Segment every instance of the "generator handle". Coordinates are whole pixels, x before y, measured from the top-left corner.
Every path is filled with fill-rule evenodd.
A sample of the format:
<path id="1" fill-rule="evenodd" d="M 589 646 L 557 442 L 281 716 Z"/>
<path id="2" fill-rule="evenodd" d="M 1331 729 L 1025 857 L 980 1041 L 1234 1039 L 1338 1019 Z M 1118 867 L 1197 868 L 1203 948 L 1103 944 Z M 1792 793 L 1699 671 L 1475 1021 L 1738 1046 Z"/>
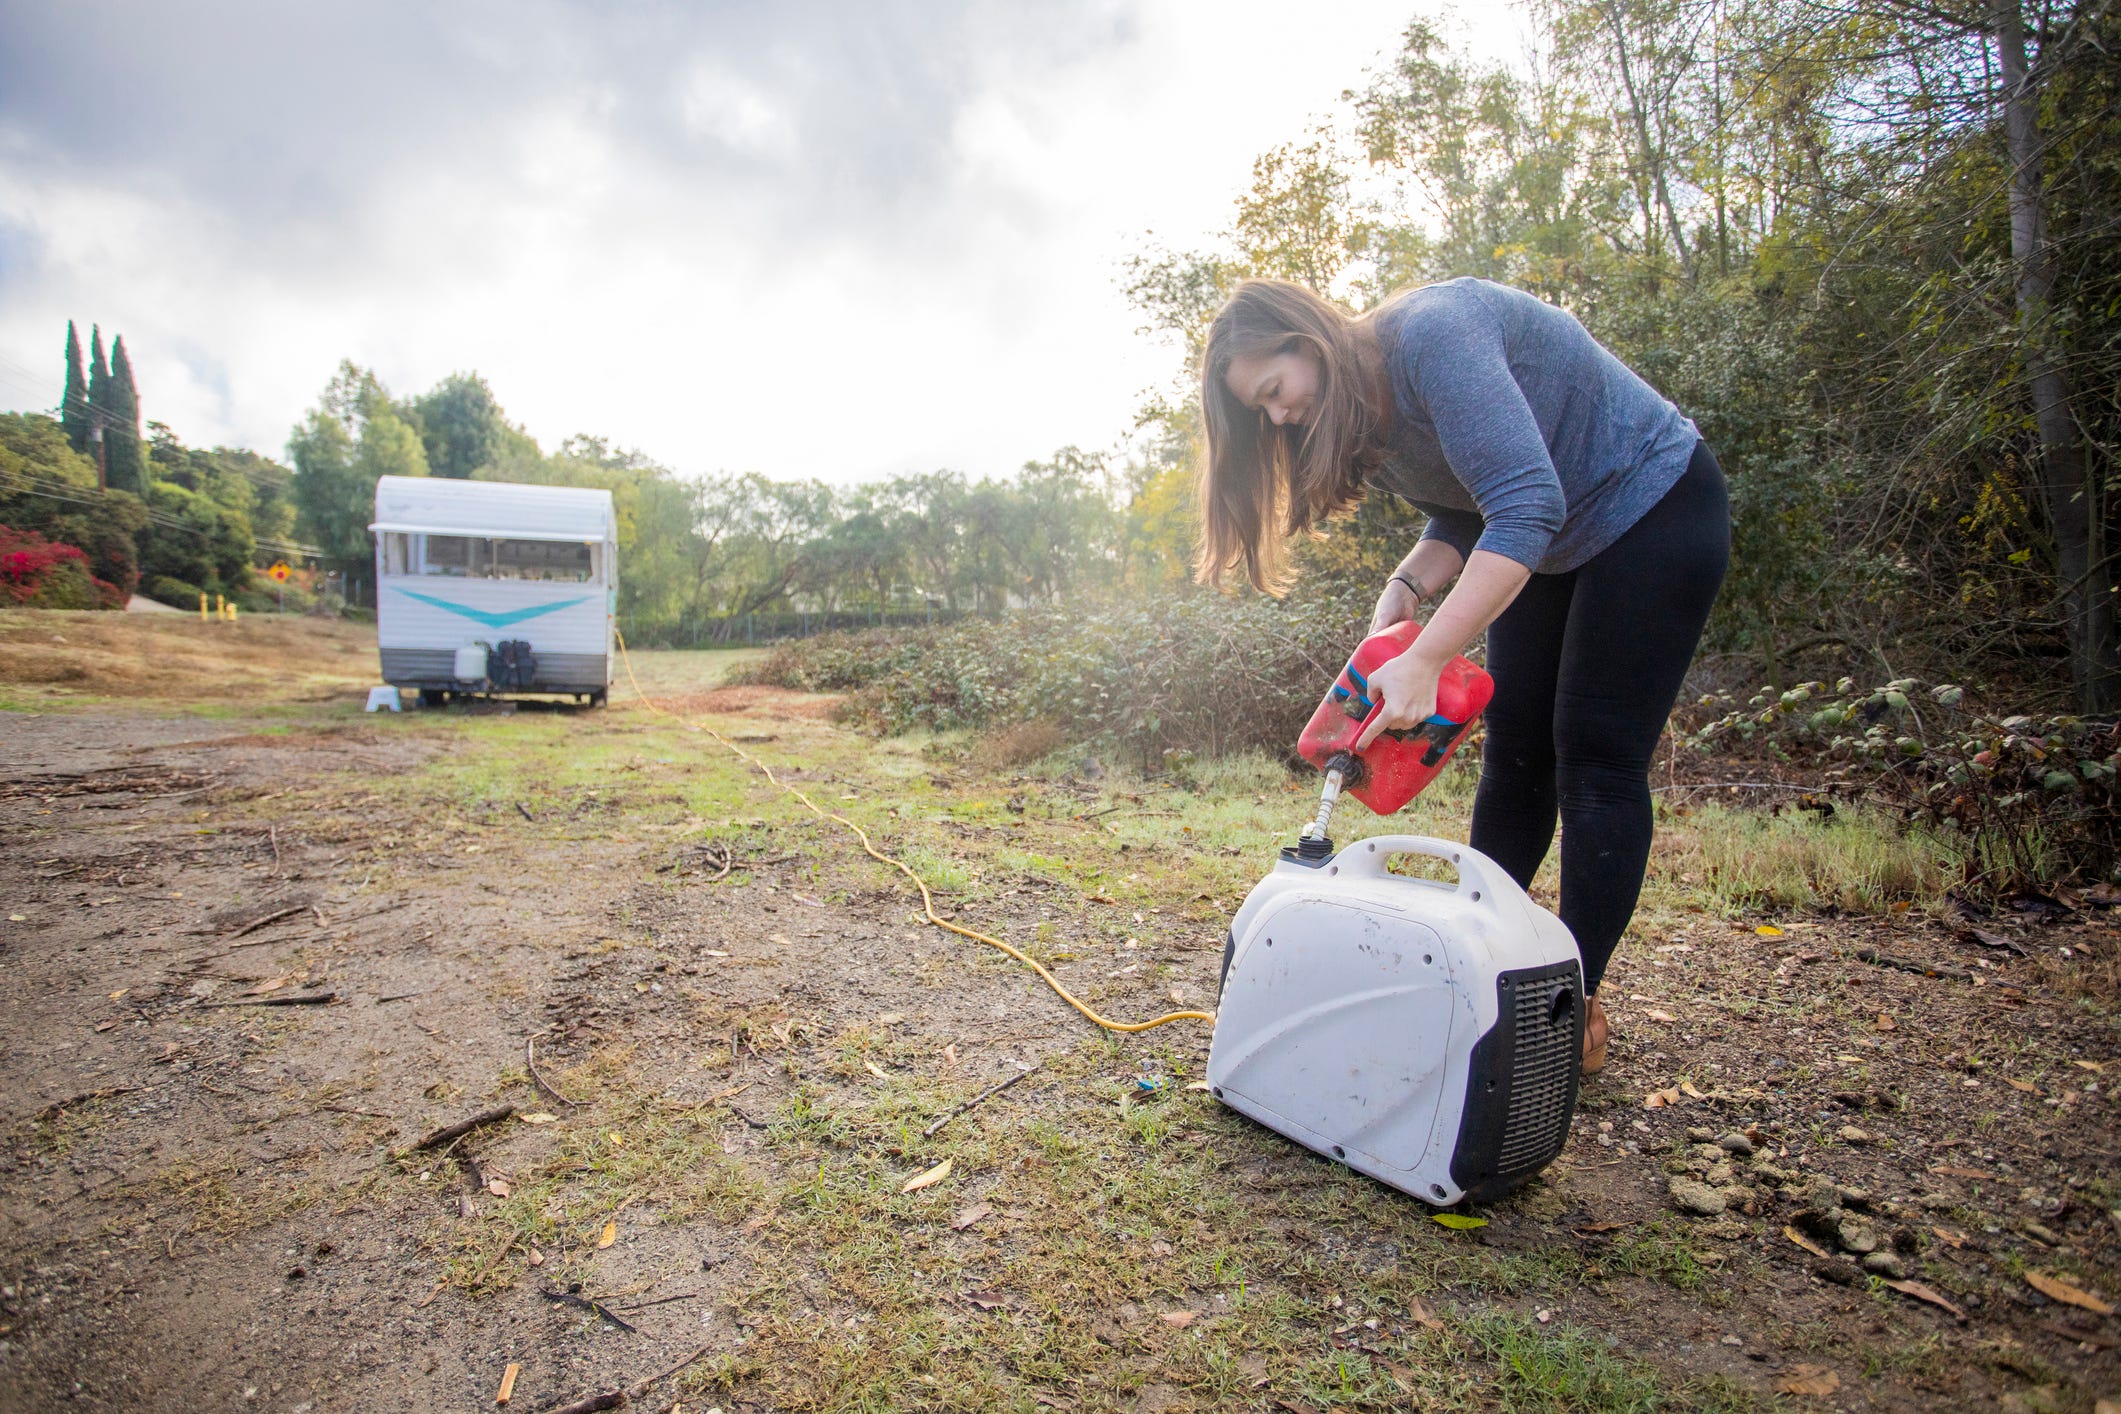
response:
<path id="1" fill-rule="evenodd" d="M 1501 882 L 1510 882 L 1492 860 L 1463 844 L 1432 837 L 1408 835 L 1386 835 L 1354 842 L 1341 849 L 1333 861 L 1346 873 L 1371 877 L 1385 877 L 1389 859 L 1395 854 L 1416 854 L 1437 858 L 1453 865 L 1459 876 L 1457 891 L 1481 902 L 1495 897 Z"/>

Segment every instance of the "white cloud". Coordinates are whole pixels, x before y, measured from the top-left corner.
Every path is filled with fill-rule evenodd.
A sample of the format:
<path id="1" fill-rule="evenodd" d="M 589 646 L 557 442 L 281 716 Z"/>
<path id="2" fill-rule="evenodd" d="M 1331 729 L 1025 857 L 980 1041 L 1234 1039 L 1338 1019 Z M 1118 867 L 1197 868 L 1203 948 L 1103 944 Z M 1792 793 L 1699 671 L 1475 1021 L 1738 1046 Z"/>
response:
<path id="1" fill-rule="evenodd" d="M 1224 225 L 1259 151 L 1300 135 L 1394 45 L 1407 11 L 1380 3 L 1292 9 L 1258 0 L 1134 0 L 600 8 L 543 2 L 329 10 L 66 5 L 27 13 L 0 74 L 0 407 L 55 402 L 66 318 L 125 333 L 148 412 L 194 443 L 232 442 L 275 454 L 343 355 L 410 393 L 457 369 L 478 369 L 541 442 L 593 430 L 691 472 L 741 468 L 846 481 L 939 466 L 998 473 L 1066 444 L 1105 446 L 1127 431 L 1139 392 L 1171 376 L 1173 350 L 1139 335 L 1114 277 L 1150 229 L 1172 246 L 1200 242 Z"/>

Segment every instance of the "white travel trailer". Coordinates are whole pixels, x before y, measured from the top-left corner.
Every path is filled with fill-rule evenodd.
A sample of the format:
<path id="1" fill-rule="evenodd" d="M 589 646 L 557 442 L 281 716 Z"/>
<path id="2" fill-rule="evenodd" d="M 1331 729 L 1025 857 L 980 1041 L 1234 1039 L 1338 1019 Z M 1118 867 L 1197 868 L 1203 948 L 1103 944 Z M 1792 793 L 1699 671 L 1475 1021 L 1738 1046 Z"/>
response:
<path id="1" fill-rule="evenodd" d="M 526 693 L 570 695 L 601 705 L 610 686 L 617 580 L 615 513 L 608 490 L 433 478 L 384 476 L 377 483 L 373 530 L 377 543 L 377 616 L 383 680 L 419 691 L 424 705 L 440 705 L 453 693 Z"/>

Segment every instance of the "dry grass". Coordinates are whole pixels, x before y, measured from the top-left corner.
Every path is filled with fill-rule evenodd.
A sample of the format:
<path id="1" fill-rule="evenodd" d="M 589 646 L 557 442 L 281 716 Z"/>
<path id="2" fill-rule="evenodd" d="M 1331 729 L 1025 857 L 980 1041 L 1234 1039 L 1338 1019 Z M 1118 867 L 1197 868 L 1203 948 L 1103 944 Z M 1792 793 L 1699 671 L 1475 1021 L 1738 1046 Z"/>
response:
<path id="1" fill-rule="evenodd" d="M 373 627 L 304 617 L 248 616 L 233 623 L 203 622 L 193 616 L 9 609 L 0 613 L 0 706 L 47 709 L 57 702 L 86 697 L 286 702 L 349 693 L 377 680 L 378 660 Z"/>

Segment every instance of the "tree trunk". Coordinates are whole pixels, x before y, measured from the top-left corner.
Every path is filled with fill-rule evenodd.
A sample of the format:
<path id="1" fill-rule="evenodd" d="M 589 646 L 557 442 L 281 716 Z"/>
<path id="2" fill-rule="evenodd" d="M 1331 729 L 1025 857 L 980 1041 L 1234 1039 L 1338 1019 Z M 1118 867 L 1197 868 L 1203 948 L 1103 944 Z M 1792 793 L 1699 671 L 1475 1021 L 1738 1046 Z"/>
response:
<path id="1" fill-rule="evenodd" d="M 2121 708 L 2121 663 L 2117 663 L 2113 570 L 2106 553 L 2101 497 L 2077 426 L 2068 383 L 2054 340 L 2050 305 L 2054 282 L 2053 252 L 2047 232 L 2036 116 L 2037 96 L 2029 82 L 2024 26 L 2018 0 L 1992 0 L 1991 21 L 2001 72 L 2004 127 L 2010 165 L 2009 204 L 2017 315 L 2023 341 L 2022 357 L 2040 446 L 2041 486 L 2057 550 L 2061 602 L 2066 616 L 2073 679 L 2082 712 L 2103 713 Z"/>

